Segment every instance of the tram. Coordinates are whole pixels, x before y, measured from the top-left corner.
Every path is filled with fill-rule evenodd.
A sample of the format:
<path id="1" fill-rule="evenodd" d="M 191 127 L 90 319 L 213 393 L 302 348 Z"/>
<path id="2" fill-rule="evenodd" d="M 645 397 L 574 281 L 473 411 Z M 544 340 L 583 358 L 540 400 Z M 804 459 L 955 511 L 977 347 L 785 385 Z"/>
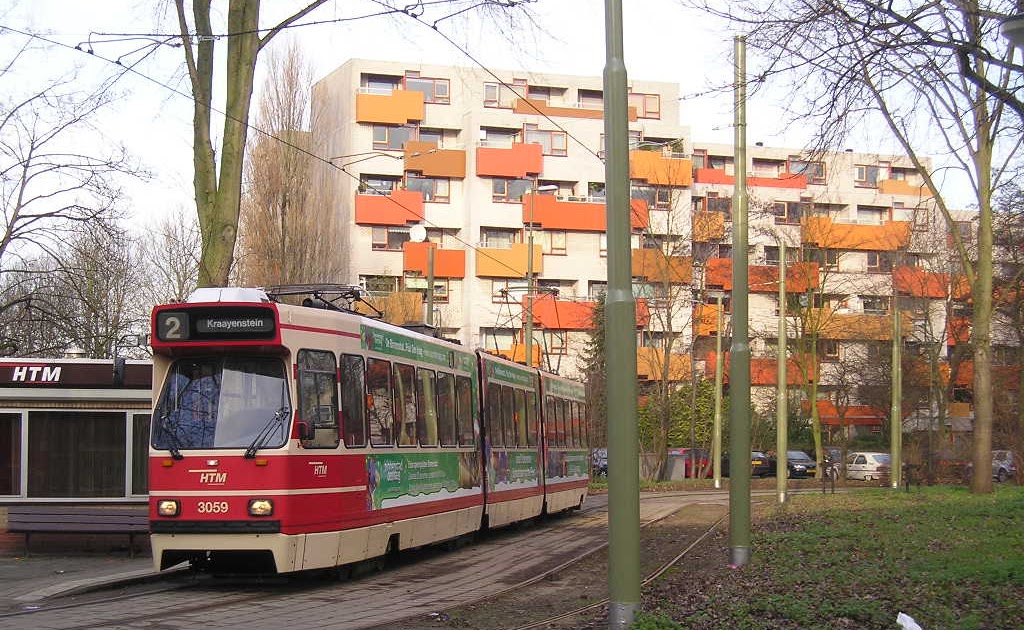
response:
<path id="1" fill-rule="evenodd" d="M 149 472 L 151 543 L 155 567 L 161 570 L 188 560 L 193 566 L 283 573 L 340 566 L 582 506 L 588 487 L 587 411 L 582 384 L 354 312 L 359 289 L 335 284 L 267 289 L 215 288 L 197 290 L 185 303 L 159 305 L 153 311 L 154 390 Z"/>

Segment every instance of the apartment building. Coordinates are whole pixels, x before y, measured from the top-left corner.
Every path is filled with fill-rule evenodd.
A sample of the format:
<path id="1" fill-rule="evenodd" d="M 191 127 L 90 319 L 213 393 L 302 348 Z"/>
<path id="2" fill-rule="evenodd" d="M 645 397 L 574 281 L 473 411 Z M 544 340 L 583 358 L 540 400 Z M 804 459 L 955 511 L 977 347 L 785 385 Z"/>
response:
<path id="1" fill-rule="evenodd" d="M 426 320 L 426 292 L 433 291 L 431 320 L 444 336 L 525 362 L 524 321 L 533 312 L 532 363 L 579 378 L 579 355 L 588 335 L 594 303 L 606 286 L 606 225 L 601 78 L 352 59 L 322 80 L 313 88 L 314 133 L 319 151 L 339 167 L 331 181 L 346 230 L 340 248 L 352 282 L 381 298 L 405 293 L 414 305 L 397 319 Z M 965 285 L 949 250 L 949 234 L 916 167 L 906 157 L 841 152 L 810 156 L 801 151 L 757 146 L 748 147 L 750 322 L 753 398 L 759 413 L 770 413 L 775 395 L 781 249 L 785 248 L 788 347 L 787 382 L 794 390 L 816 381 L 822 421 L 847 434 L 880 430 L 879 401 L 868 400 L 870 367 L 886 363 L 895 330 L 913 352 L 938 349 L 944 366 L 969 325 Z M 681 125 L 677 84 L 633 80 L 629 87 L 632 265 L 637 302 L 638 376 L 640 380 L 714 378 L 716 337 L 729 334 L 732 284 L 732 206 L 735 171 L 732 146 L 692 143 L 689 127 Z M 970 216 L 964 215 L 963 234 L 969 234 Z"/>

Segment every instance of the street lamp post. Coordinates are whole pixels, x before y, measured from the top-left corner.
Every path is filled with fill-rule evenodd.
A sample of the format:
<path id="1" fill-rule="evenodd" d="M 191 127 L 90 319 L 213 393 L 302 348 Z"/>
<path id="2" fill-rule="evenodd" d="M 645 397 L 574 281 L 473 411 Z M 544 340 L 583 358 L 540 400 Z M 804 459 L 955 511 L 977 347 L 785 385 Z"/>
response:
<path id="1" fill-rule="evenodd" d="M 525 362 L 527 366 L 532 366 L 533 338 L 533 323 L 534 271 L 533 259 L 534 255 L 534 229 L 536 198 L 539 192 L 555 191 L 559 187 L 555 185 L 548 185 L 538 186 L 534 179 L 530 200 L 530 210 L 529 225 L 527 235 L 527 261 L 526 265 L 527 285 L 526 302 L 524 316 L 524 322 Z"/>

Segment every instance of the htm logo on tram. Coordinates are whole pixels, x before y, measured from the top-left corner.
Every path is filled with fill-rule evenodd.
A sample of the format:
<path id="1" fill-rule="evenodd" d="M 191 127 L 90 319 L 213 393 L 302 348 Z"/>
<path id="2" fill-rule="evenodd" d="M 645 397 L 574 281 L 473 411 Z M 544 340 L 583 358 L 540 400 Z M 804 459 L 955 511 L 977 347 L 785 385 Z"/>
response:
<path id="1" fill-rule="evenodd" d="M 200 474 L 200 483 L 205 484 L 214 484 L 214 485 L 226 483 L 227 474 L 226 472 L 208 471 L 202 471 Z"/>

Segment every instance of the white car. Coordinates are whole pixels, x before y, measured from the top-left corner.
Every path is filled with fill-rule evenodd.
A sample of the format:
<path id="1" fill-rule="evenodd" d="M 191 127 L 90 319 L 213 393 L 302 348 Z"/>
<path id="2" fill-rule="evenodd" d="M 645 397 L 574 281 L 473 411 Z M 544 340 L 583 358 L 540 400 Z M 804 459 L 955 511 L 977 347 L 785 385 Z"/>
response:
<path id="1" fill-rule="evenodd" d="M 853 452 L 848 455 L 846 467 L 848 480 L 854 480 L 873 481 L 881 479 L 880 469 L 888 469 L 891 463 L 889 454 L 881 452 Z"/>

